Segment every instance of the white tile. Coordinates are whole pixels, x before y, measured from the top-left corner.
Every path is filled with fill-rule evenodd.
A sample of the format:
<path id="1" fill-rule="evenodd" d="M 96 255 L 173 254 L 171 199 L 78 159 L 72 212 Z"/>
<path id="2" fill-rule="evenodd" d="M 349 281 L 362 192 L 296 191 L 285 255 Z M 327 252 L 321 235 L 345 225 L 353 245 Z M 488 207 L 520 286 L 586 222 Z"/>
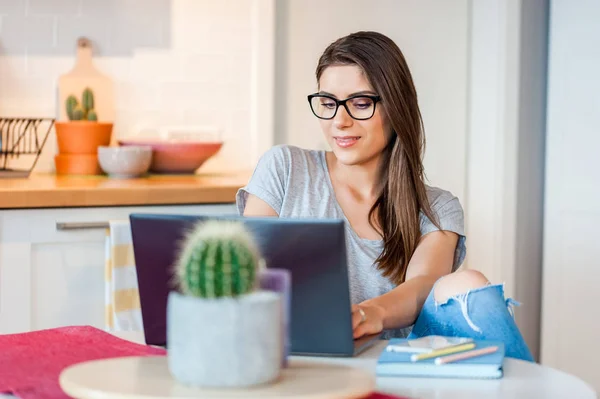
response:
<path id="1" fill-rule="evenodd" d="M 174 6 L 172 18 L 170 26 L 170 48 L 184 52 L 204 52 L 204 48 L 206 48 L 209 41 L 214 40 L 214 38 L 210 36 L 208 23 L 205 18 L 194 13 L 187 8 L 179 9 Z"/>
<path id="2" fill-rule="evenodd" d="M 220 54 L 229 54 L 244 46 L 244 42 L 249 42 L 251 28 L 250 19 L 250 14 L 244 12 L 248 1 L 244 0 L 237 2 L 205 1 L 192 0 L 184 1 L 177 0 L 173 3 L 172 46 L 178 50 L 189 50 L 197 53 Z"/>
<path id="3" fill-rule="evenodd" d="M 243 28 L 227 28 L 217 27 L 209 30 L 209 34 L 212 40 L 207 42 L 206 47 L 202 50 L 211 53 L 219 53 L 223 52 L 228 53 L 248 53 L 248 52 L 252 45 L 252 30 Z"/>
<path id="4" fill-rule="evenodd" d="M 221 0 L 217 1 L 211 0 L 192 0 L 185 2 L 182 8 L 187 11 L 187 15 L 191 16 L 195 19 L 200 20 L 213 26 L 230 27 L 239 27 L 248 28 L 250 23 L 251 10 L 252 0 Z"/>
<path id="5" fill-rule="evenodd" d="M 155 81 L 174 80 L 179 79 L 182 75 L 182 56 L 169 50 L 151 50 L 143 49 L 135 52 L 131 62 L 131 79 L 135 81 Z"/>
<path id="6" fill-rule="evenodd" d="M 57 52 L 61 54 L 75 54 L 77 47 L 77 40 L 81 37 L 85 37 L 91 40 L 94 52 L 94 55 L 101 55 L 106 53 L 108 49 L 108 31 L 111 26 L 106 24 L 106 21 L 92 16 L 87 15 L 83 16 L 57 16 Z"/>
<path id="7" fill-rule="evenodd" d="M 133 110 L 129 108 L 118 108 L 117 110 L 113 128 L 115 140 L 129 137 L 136 136 L 138 132 L 148 126 L 154 126 L 158 121 L 157 115 L 155 111 L 147 111 Z"/>
<path id="8" fill-rule="evenodd" d="M 81 11 L 81 0 L 27 0 L 28 7 L 27 11 L 28 15 L 78 15 Z"/>
<path id="9" fill-rule="evenodd" d="M 144 47 L 163 47 L 163 38 L 167 22 L 162 20 L 161 16 L 156 16 L 136 15 L 135 10 L 128 14 L 124 12 L 118 13 L 111 22 L 108 37 L 107 51 L 111 54 L 116 55 L 131 55 L 135 48 Z"/>
<path id="10" fill-rule="evenodd" d="M 117 13 L 119 9 L 119 2 L 123 3 L 122 0 L 81 0 L 81 15 L 84 16 L 97 18 L 105 21 L 109 18 L 113 17 Z"/>
<path id="11" fill-rule="evenodd" d="M 239 15 L 244 13 L 244 9 L 249 0 L 237 0 L 231 1 L 221 0 L 217 1 L 211 0 L 172 0 L 172 12 L 174 17 L 177 21 L 196 20 L 206 23 L 210 23 L 214 21 L 219 22 L 235 15 Z"/>
<path id="12" fill-rule="evenodd" d="M 43 103 L 35 103 L 25 100 L 17 100 L 0 97 L 0 116 L 17 117 L 49 117 L 51 118 L 55 116 L 55 109 L 53 104 Z"/>
<path id="13" fill-rule="evenodd" d="M 232 89 L 237 93 L 237 96 L 240 106 L 244 106 L 252 101 L 251 94 L 251 84 L 252 80 L 251 59 L 249 55 L 240 56 L 236 56 L 232 57 L 231 72 L 231 78 L 232 76 L 231 85 Z"/>
<path id="14" fill-rule="evenodd" d="M 100 42 L 102 54 L 126 56 L 131 56 L 135 50 L 141 47 L 146 48 L 168 48 L 171 41 L 171 0 L 83 0 L 82 7 L 82 17 L 97 21 L 108 29 L 106 42 Z"/>
<path id="15" fill-rule="evenodd" d="M 14 16 L 12 17 L 2 17 L 2 29 L 0 41 L 0 48 L 3 54 L 23 54 L 25 53 L 28 41 L 26 26 L 25 17 Z"/>
<path id="16" fill-rule="evenodd" d="M 50 79 L 44 78 L 31 78 L 17 79 L 11 78 L 12 74 L 6 74 L 0 77 L 0 87 L 2 87 L 2 91 L 1 98 L 11 100 L 18 100 L 31 101 L 32 104 L 49 103 L 55 104 L 55 92 L 53 83 Z"/>
<path id="17" fill-rule="evenodd" d="M 25 16 L 26 4 L 25 0 L 2 0 L 0 3 L 0 15 L 13 16 Z"/>
<path id="18" fill-rule="evenodd" d="M 5 79 L 15 80 L 27 77 L 27 57 L 24 55 L 0 55 L 0 80 Z M 3 90 L 0 90 L 0 97 L 2 97 Z"/>
<path id="19" fill-rule="evenodd" d="M 102 73 L 106 75 L 110 78 L 116 81 L 126 81 L 130 79 L 131 69 L 131 57 L 103 57 L 94 57 L 93 61 L 97 69 Z"/>
<path id="20" fill-rule="evenodd" d="M 161 106 L 171 108 L 169 109 L 177 108 L 188 109 L 191 107 L 196 108 L 211 107 L 215 104 L 227 104 L 234 93 L 229 90 L 219 82 L 207 82 L 203 83 L 187 81 L 181 81 L 177 82 L 166 82 L 162 84 L 160 92 Z"/>
<path id="21" fill-rule="evenodd" d="M 25 21 L 23 33 L 26 41 L 26 47 L 29 54 L 53 54 L 56 50 L 56 39 L 55 35 L 57 26 L 57 21 L 55 16 L 28 16 Z"/>
<path id="22" fill-rule="evenodd" d="M 227 129 L 227 135 L 223 138 L 228 139 L 238 137 L 250 137 L 251 131 L 251 127 L 250 123 L 251 119 L 251 112 L 249 107 L 245 109 L 236 109 L 232 110 L 232 117 L 229 125 Z"/>
<path id="23" fill-rule="evenodd" d="M 64 74 L 69 72 L 74 67 L 74 57 L 62 56 L 51 56 L 45 55 L 41 56 L 35 55 L 29 55 L 26 60 L 27 69 L 26 70 L 28 77 L 39 78 L 44 78 L 54 82 L 58 82 L 59 77 Z"/>
<path id="24" fill-rule="evenodd" d="M 217 80 L 226 84 L 230 82 L 233 77 L 232 75 L 231 56 L 227 54 L 189 54 L 183 63 L 184 77 L 186 79 L 203 82 L 208 81 L 213 81 Z"/>
<path id="25" fill-rule="evenodd" d="M 249 47 L 247 51 L 244 50 L 233 54 L 230 58 L 230 69 L 233 74 L 245 80 L 249 80 L 251 76 L 251 69 L 252 57 L 251 50 Z"/>
<path id="26" fill-rule="evenodd" d="M 141 83 L 143 82 L 117 82 L 115 86 L 115 99 L 117 108 L 137 110 L 152 110 L 158 108 L 159 104 L 158 91 L 158 84 L 151 82 Z"/>
<path id="27" fill-rule="evenodd" d="M 142 131 L 156 129 L 162 126 L 167 126 L 180 125 L 184 123 L 183 118 L 183 110 L 160 109 L 142 111 L 129 109 L 117 109 L 115 124 L 115 131 L 119 138 L 139 136 Z"/>
<path id="28" fill-rule="evenodd" d="M 230 109 L 225 105 L 219 108 L 217 103 L 210 108 L 201 108 L 189 109 L 184 112 L 184 118 L 183 122 L 187 125 L 204 126 L 210 126 L 215 127 L 221 131 L 221 136 L 224 137 L 228 135 L 227 130 L 233 116 Z"/>

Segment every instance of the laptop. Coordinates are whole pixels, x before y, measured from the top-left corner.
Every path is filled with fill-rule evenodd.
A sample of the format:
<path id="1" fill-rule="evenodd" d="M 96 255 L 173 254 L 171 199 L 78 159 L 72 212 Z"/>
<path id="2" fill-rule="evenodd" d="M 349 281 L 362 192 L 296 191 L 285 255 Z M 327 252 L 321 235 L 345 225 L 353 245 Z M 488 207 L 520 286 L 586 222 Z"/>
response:
<path id="1" fill-rule="evenodd" d="M 291 275 L 290 354 L 295 355 L 352 357 L 360 353 L 375 343 L 381 334 L 368 336 L 357 340 L 353 339 L 344 221 L 336 219 L 292 219 L 269 217 L 248 217 L 233 215 L 176 215 L 135 213 L 130 215 L 130 220 L 144 332 L 146 344 L 166 347 L 166 312 L 169 291 L 175 290 L 172 268 L 185 234 L 199 222 L 207 220 L 241 220 L 254 237 L 264 259 L 266 267 L 288 269 Z"/>

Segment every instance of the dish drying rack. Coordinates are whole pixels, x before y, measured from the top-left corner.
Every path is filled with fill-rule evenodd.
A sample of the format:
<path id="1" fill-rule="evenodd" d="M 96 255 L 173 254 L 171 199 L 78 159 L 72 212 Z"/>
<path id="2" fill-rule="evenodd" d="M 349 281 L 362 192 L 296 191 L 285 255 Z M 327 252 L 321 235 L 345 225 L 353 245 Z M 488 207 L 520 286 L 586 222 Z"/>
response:
<path id="1" fill-rule="evenodd" d="M 28 177 L 35 166 L 41 154 L 43 147 L 54 124 L 55 118 L 16 118 L 0 117 L 0 178 L 15 177 Z M 24 169 L 13 169 L 9 168 L 9 160 L 16 159 L 22 156 L 33 158 L 30 168 Z"/>

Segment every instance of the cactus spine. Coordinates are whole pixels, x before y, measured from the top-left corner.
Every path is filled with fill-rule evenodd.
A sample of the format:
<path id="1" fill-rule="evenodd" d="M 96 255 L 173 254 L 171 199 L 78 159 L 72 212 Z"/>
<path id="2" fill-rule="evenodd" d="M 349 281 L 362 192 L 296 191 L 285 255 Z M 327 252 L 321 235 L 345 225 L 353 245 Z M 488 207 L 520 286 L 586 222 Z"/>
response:
<path id="1" fill-rule="evenodd" d="M 77 99 L 73 94 L 69 96 L 66 101 L 66 110 L 69 120 L 80 120 L 97 121 L 98 117 L 97 113 L 94 108 L 94 97 L 93 93 L 91 89 L 86 87 L 82 94 L 82 100 L 80 105 Z"/>
<path id="2" fill-rule="evenodd" d="M 218 221 L 214 220 L 201 223 L 185 238 L 183 249 L 176 264 L 176 275 L 181 289 L 184 294 L 205 298 L 234 297 L 248 293 L 255 289 L 256 284 L 259 255 L 258 249 L 251 236 L 241 223 L 233 221 Z"/>

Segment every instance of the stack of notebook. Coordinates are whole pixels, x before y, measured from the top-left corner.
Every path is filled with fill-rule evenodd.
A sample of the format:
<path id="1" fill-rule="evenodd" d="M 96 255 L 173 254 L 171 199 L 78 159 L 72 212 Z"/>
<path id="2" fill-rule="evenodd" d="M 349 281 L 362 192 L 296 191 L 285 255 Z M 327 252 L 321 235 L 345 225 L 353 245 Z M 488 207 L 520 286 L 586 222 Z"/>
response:
<path id="1" fill-rule="evenodd" d="M 464 338 L 429 336 L 414 340 L 402 339 L 391 339 L 379 357 L 376 369 L 377 376 L 432 377 L 463 378 L 500 378 L 504 374 L 502 369 L 505 352 L 504 343 L 494 341 L 481 341 Z"/>

